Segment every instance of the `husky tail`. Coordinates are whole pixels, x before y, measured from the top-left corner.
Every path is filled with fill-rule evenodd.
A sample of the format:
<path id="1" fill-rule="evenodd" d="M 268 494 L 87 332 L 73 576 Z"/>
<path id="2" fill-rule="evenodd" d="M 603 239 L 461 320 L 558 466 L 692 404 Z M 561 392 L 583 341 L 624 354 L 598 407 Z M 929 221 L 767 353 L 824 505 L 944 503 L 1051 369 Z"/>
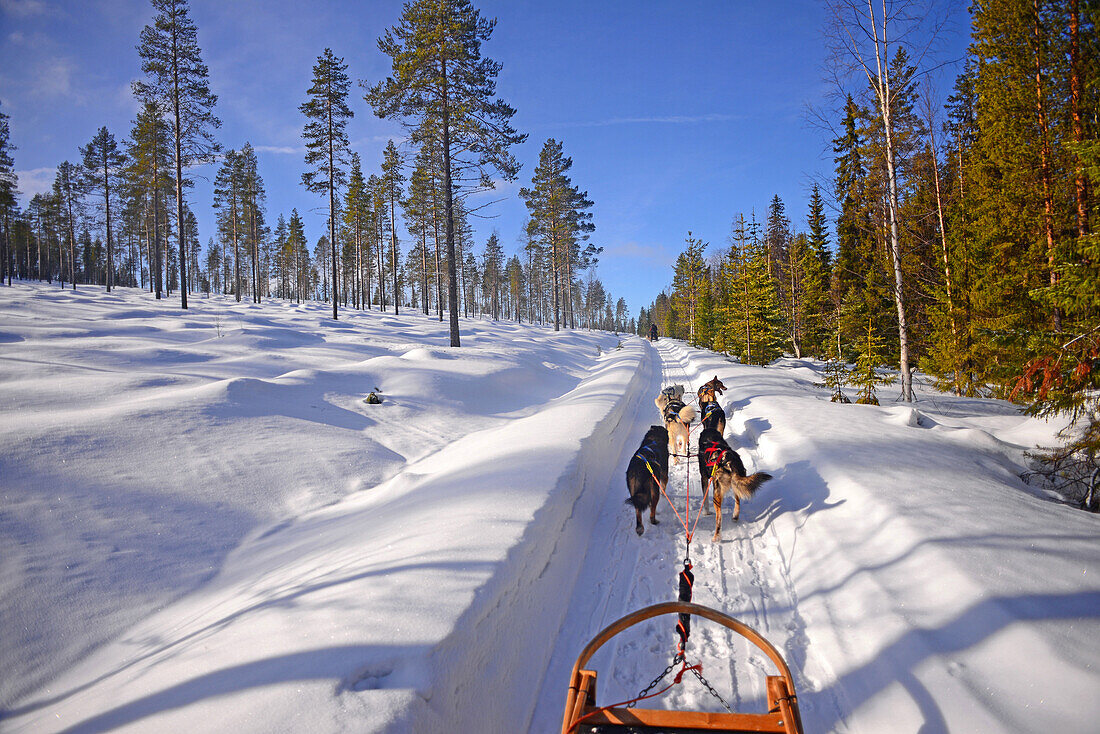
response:
<path id="1" fill-rule="evenodd" d="M 758 472 L 748 476 L 734 476 L 733 489 L 738 500 L 749 500 L 762 484 L 766 481 L 772 479 L 772 475 L 762 472 Z"/>

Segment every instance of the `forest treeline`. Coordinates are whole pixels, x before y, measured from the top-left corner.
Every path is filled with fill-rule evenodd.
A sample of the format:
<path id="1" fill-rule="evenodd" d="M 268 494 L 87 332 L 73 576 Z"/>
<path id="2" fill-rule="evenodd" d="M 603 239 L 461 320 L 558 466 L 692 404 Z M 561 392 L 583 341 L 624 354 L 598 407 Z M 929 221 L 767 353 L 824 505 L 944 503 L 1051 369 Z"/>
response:
<path id="1" fill-rule="evenodd" d="M 690 234 L 674 268 L 673 285 L 639 314 L 639 334 L 655 322 L 662 332 L 736 356 L 746 363 L 765 364 L 784 353 L 838 360 L 852 366 L 855 381 L 878 367 L 900 368 L 904 339 L 912 365 L 935 377 L 940 387 L 960 395 L 1000 397 L 1028 401 L 1036 412 L 1084 408 L 1096 399 L 1100 366 L 1100 238 L 1097 233 L 1100 174 L 1099 2 L 999 0 L 971 6 L 972 38 L 950 96 L 939 106 L 906 45 L 896 45 L 885 63 L 848 92 L 834 125 L 832 181 L 813 187 L 808 212 L 792 215 L 776 195 L 764 211 L 735 213 L 728 241 L 713 249 Z M 889 84 L 885 114 L 876 87 L 884 78 Z M 897 249 L 892 248 L 892 218 L 897 224 Z"/>
<path id="2" fill-rule="evenodd" d="M 478 245 L 471 222 L 479 207 L 472 195 L 493 188 L 493 180 L 515 180 L 520 167 L 508 149 L 526 138 L 508 125 L 514 111 L 494 95 L 499 64 L 480 54 L 494 27 L 468 0 L 421 0 L 406 4 L 399 22 L 379 39 L 379 49 L 393 60 L 393 75 L 373 85 L 362 82 L 359 107 L 403 124 L 410 135 L 400 147 L 391 139 L 377 171 L 363 170 L 360 152 L 352 150 L 343 131 L 355 108 L 346 64 L 328 48 L 318 58 L 301 110 L 306 148 L 302 206 L 314 207 L 320 194 L 327 213 L 325 231 L 308 236 L 298 209 L 273 215 L 266 207 L 266 191 L 255 149 L 248 141 L 233 145 L 215 139 L 219 122 L 187 0 L 151 0 L 156 17 L 141 33 L 138 57 L 146 77 L 132 86 L 141 108 L 124 139 L 103 126 L 73 160 L 60 163 L 51 191 L 36 194 L 20 209 L 7 114 L 0 111 L 0 243 L 5 277 L 58 282 L 146 288 L 158 298 L 177 294 L 185 309 L 187 293 L 218 293 L 256 300 L 269 297 L 331 302 L 335 319 L 339 308 L 415 309 L 451 319 L 452 344 L 458 346 L 457 316 L 483 315 L 564 326 L 627 330 L 627 303 L 608 294 L 594 271 L 601 249 L 590 244 L 592 202 L 568 176 L 572 163 L 559 140 L 546 140 L 529 184 L 520 191 L 530 214 L 518 253 L 506 255 L 497 232 Z M 189 170 L 212 165 L 213 201 L 189 201 Z M 193 210 L 202 204 L 214 207 L 217 230 L 201 238 Z"/>

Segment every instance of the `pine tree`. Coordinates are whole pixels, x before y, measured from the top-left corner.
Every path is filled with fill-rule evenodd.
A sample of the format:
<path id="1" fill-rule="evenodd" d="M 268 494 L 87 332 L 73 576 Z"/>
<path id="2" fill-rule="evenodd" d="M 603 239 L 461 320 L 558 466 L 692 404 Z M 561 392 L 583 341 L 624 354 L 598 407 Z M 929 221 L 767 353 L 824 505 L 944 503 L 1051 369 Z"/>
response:
<path id="1" fill-rule="evenodd" d="M 201 51 L 197 43 L 197 30 L 190 17 L 187 0 L 150 0 L 157 14 L 152 25 L 144 26 L 138 50 L 143 61 L 141 70 L 149 76 L 148 82 L 134 82 L 134 92 L 143 101 L 157 101 L 171 116 L 174 159 L 177 223 L 185 223 L 183 190 L 186 184 L 183 174 L 185 168 L 212 162 L 219 148 L 210 131 L 220 126 L 220 120 L 212 113 L 218 98 L 210 91 L 207 66 L 201 61 Z M 178 226 L 181 283 L 186 281 L 185 227 Z M 187 309 L 187 287 L 181 287 L 181 307 Z"/>
<path id="2" fill-rule="evenodd" d="M 396 210 L 396 204 L 403 196 L 402 185 L 405 180 L 401 170 L 402 161 L 394 143 L 390 139 L 383 153 L 382 178 L 389 214 L 389 225 L 391 249 L 390 257 L 394 299 L 394 311 L 395 315 L 399 313 L 400 296 L 402 289 L 399 284 L 398 273 L 400 258 L 397 235 Z"/>
<path id="3" fill-rule="evenodd" d="M 253 302 L 261 303 L 261 251 L 264 246 L 264 239 L 266 230 L 264 205 L 266 198 L 266 193 L 263 180 L 259 173 L 257 157 L 250 143 L 246 142 L 237 157 L 241 193 L 241 214 L 245 230 L 244 237 L 250 257 L 252 272 L 252 289 Z"/>
<path id="4" fill-rule="evenodd" d="M 362 174 L 360 159 L 357 153 L 352 153 L 347 190 L 342 211 L 344 224 L 349 234 L 354 252 L 354 285 L 355 301 L 359 308 L 365 308 L 370 298 L 369 289 L 364 286 L 364 270 L 369 277 L 372 259 L 369 255 L 372 251 L 369 245 L 370 235 L 373 230 L 373 212 L 366 183 Z"/>
<path id="5" fill-rule="evenodd" d="M 0 254 L 4 261 L 3 269 L 0 273 L 0 284 L 6 274 L 9 287 L 12 277 L 12 252 L 10 224 L 12 214 L 16 208 L 16 196 L 18 192 L 18 180 L 14 168 L 12 152 L 16 147 L 10 143 L 9 116 L 0 111 L 0 224 L 3 228 L 0 232 Z"/>
<path id="6" fill-rule="evenodd" d="M 337 276 L 336 235 L 335 231 L 337 216 L 336 191 L 345 182 L 344 166 L 346 162 L 348 142 L 346 132 L 346 123 L 354 115 L 346 104 L 350 85 L 343 59 L 335 57 L 331 49 L 326 48 L 313 68 L 313 83 L 307 93 L 311 98 L 299 108 L 308 121 L 303 131 L 307 150 L 304 162 L 312 168 L 302 175 L 302 181 L 307 190 L 313 193 L 327 192 L 329 201 L 329 234 L 331 274 L 334 284 Z M 338 305 L 335 296 L 332 300 L 333 320 L 338 319 Z"/>
<path id="7" fill-rule="evenodd" d="M 244 176 L 239 154 L 232 148 L 225 153 L 222 165 L 217 173 L 214 184 L 214 209 L 219 211 L 217 219 L 221 239 L 232 243 L 234 280 L 233 291 L 237 302 L 241 301 L 242 282 L 240 265 L 241 261 L 241 248 L 243 243 L 245 230 L 244 209 Z"/>
<path id="8" fill-rule="evenodd" d="M 162 297 L 164 264 L 162 256 L 161 238 L 167 216 L 161 205 L 162 195 L 173 184 L 169 173 L 170 165 L 169 129 L 156 102 L 145 102 L 135 120 L 127 150 L 130 163 L 124 175 L 129 196 L 140 203 L 147 250 L 147 259 L 150 276 L 150 288 L 155 292 L 157 300 Z"/>
<path id="9" fill-rule="evenodd" d="M 112 183 L 112 177 L 118 177 L 120 169 L 126 164 L 126 158 L 119 149 L 114 138 L 105 127 L 101 127 L 96 135 L 81 151 L 84 174 L 84 188 L 89 191 L 95 190 L 103 201 L 106 231 L 106 291 L 110 292 L 114 279 L 113 236 L 111 214 L 111 195 L 118 183 Z"/>
<path id="10" fill-rule="evenodd" d="M 579 247 L 595 229 L 589 209 L 594 205 L 570 180 L 568 173 L 572 166 L 572 159 L 563 155 L 561 143 L 551 138 L 546 141 L 540 153 L 539 162 L 534 170 L 531 187 L 520 188 L 520 195 L 529 211 L 528 234 L 546 248 L 550 260 L 555 330 L 560 330 L 562 312 L 571 297 L 574 268 L 584 264 Z"/>
<path id="11" fill-rule="evenodd" d="M 69 278 L 73 290 L 76 291 L 76 223 L 83 213 L 83 199 L 84 193 L 80 166 L 64 160 L 58 167 L 53 186 L 53 195 L 59 202 L 64 219 L 69 247 Z"/>
<path id="12" fill-rule="evenodd" d="M 304 298 L 309 286 L 309 278 L 310 264 L 303 224 L 297 210 L 293 208 L 287 228 L 287 258 L 291 265 L 294 281 L 294 296 L 297 304 Z"/>
<path id="13" fill-rule="evenodd" d="M 504 278 L 504 253 L 499 241 L 498 233 L 494 230 L 486 243 L 482 261 L 483 285 L 490 314 L 495 319 L 501 318 L 501 297 Z"/>
<path id="14" fill-rule="evenodd" d="M 512 145 L 524 142 L 526 136 L 517 134 L 508 123 L 515 111 L 493 95 L 501 65 L 481 55 L 481 43 L 490 39 L 496 21 L 484 20 L 469 0 L 415 0 L 405 4 L 399 24 L 387 30 L 378 42 L 380 50 L 392 59 L 392 76 L 370 87 L 366 98 L 381 118 L 401 118 L 412 127 L 437 129 L 442 159 L 442 188 L 448 264 L 451 346 L 459 346 L 454 204 L 457 190 L 463 186 L 463 178 L 491 188 L 489 169 L 496 170 L 507 181 L 515 180 L 520 165 L 508 151 Z"/>
<path id="15" fill-rule="evenodd" d="M 410 255 L 410 261 L 419 277 L 421 302 L 424 315 L 429 314 L 429 280 L 432 276 L 432 268 L 428 245 L 429 232 L 439 230 L 434 225 L 436 218 L 432 204 L 433 192 L 431 153 L 431 147 L 426 145 L 421 147 L 416 159 L 410 181 L 407 198 L 403 203 L 404 211 L 410 234 L 415 238 L 419 238 L 419 243 Z M 435 237 L 436 249 L 438 253 L 438 237 Z"/>

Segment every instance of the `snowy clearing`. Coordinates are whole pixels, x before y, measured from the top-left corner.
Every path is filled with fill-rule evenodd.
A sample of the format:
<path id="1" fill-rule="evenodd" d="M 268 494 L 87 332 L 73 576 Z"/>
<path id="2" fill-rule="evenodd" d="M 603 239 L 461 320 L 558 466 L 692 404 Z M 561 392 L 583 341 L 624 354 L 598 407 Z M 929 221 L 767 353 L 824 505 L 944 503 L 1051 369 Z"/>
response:
<path id="1" fill-rule="evenodd" d="M 1100 716 L 1100 518 L 1056 503 L 1019 480 L 1024 450 L 1051 440 L 1058 426 L 1022 416 L 1006 402 L 954 398 L 923 388 L 915 405 L 860 406 L 831 404 L 815 363 L 790 359 L 756 369 L 666 339 L 656 343 L 599 332 L 570 332 L 508 322 L 462 321 L 463 348 L 450 349 L 445 324 L 424 315 L 346 311 L 333 323 L 323 304 L 237 303 L 225 298 L 193 298 L 188 312 L 142 292 L 20 284 L 0 290 L 0 492 L 0 731 L 558 731 L 569 668 L 582 645 L 605 624 L 638 607 L 675 598 L 675 576 L 684 556 L 684 531 L 665 502 L 639 539 L 623 481 L 627 461 L 657 414 L 652 399 L 663 385 L 679 382 L 693 389 L 717 373 L 725 383 L 726 436 L 750 469 L 775 475 L 712 544 L 713 517 L 703 517 L 692 545 L 696 601 L 723 610 L 761 631 L 785 656 L 796 677 L 806 732 L 1089 731 Z M 675 640 L 672 617 L 640 626 L 596 655 L 602 704 L 633 696 L 670 662 Z M 694 626 L 688 656 L 736 709 L 763 711 L 763 660 L 715 625 Z M 717 710 L 720 704 L 695 682 L 684 682 L 659 705 Z M 672 467 L 670 493 L 682 509 L 686 481 L 697 502 L 699 478 L 693 462 Z M 385 403 L 363 403 L 377 387 Z"/>

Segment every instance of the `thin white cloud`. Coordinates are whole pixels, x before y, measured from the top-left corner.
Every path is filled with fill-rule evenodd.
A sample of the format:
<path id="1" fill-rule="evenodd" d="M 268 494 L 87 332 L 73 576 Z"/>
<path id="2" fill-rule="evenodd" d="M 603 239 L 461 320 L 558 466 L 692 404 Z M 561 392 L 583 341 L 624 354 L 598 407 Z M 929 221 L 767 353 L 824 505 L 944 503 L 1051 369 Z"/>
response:
<path id="1" fill-rule="evenodd" d="M 15 18 L 21 19 L 31 17 L 37 15 L 45 15 L 51 11 L 51 7 L 41 0 L 0 0 L 0 11 Z"/>
<path id="2" fill-rule="evenodd" d="M 57 167 L 44 167 L 33 169 L 15 171 L 18 178 L 18 187 L 26 202 L 36 194 L 45 193 L 50 190 L 56 176 Z"/>
<path id="3" fill-rule="evenodd" d="M 304 154 L 305 150 L 304 146 L 295 147 L 291 146 L 256 145 L 252 147 L 256 152 L 261 153 L 286 154 Z"/>
<path id="4" fill-rule="evenodd" d="M 551 127 L 594 127 L 630 124 L 692 124 L 712 122 L 725 122 L 744 119 L 743 115 L 713 113 L 695 116 L 680 115 L 613 118 L 602 120 L 554 123 L 547 126 Z"/>

